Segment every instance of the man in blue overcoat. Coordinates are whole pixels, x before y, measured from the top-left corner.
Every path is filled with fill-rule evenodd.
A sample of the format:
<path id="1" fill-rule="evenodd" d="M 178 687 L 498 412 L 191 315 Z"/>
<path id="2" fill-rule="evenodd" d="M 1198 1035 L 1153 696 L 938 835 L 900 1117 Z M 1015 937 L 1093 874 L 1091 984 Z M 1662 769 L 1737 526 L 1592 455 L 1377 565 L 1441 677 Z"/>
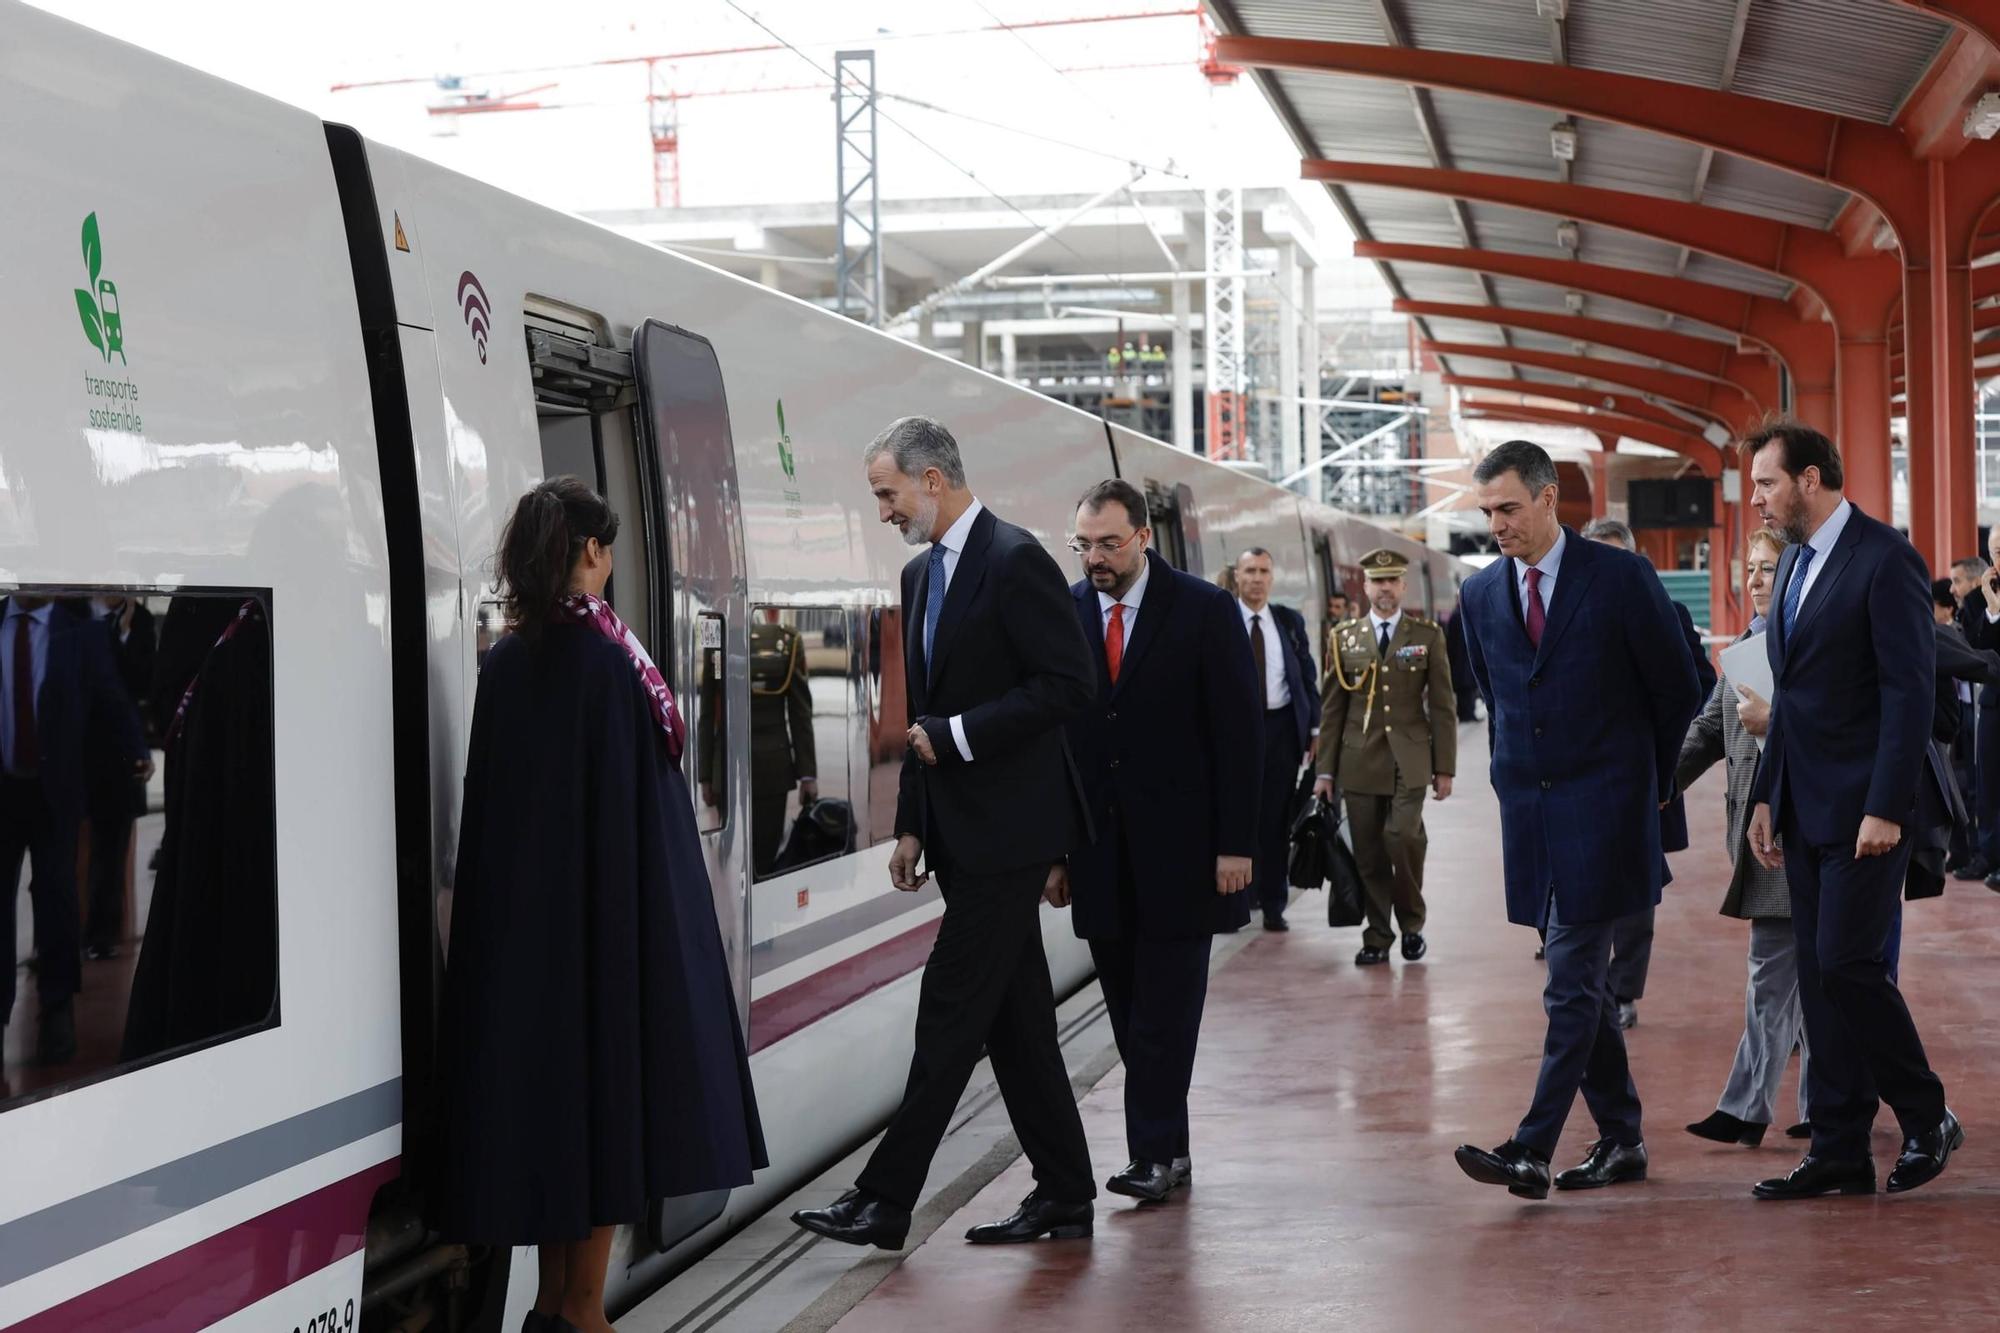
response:
<path id="1" fill-rule="evenodd" d="M 1672 603 L 1648 563 L 1635 554 L 1580 538 L 1557 521 L 1557 474 L 1547 453 L 1528 441 L 1509 441 L 1489 453 L 1474 470 L 1476 497 L 1503 557 L 1465 583 L 1461 600 L 1472 672 L 1494 713 L 1491 776 L 1500 804 L 1508 920 L 1545 930 L 1548 975 L 1543 998 L 1548 1025 L 1534 1099 L 1514 1135 L 1494 1150 L 1461 1145 L 1456 1158 L 1468 1176 L 1530 1198 L 1545 1198 L 1551 1183 L 1549 1163 L 1579 1088 L 1596 1123 L 1597 1137 L 1584 1163 L 1555 1177 L 1558 1189 L 1585 1189 L 1645 1178 L 1640 1106 L 1607 978 L 1618 923 L 1655 907 L 1669 875 L 1662 850 L 1660 810 L 1671 797 L 1680 742 L 1703 699 Z"/>

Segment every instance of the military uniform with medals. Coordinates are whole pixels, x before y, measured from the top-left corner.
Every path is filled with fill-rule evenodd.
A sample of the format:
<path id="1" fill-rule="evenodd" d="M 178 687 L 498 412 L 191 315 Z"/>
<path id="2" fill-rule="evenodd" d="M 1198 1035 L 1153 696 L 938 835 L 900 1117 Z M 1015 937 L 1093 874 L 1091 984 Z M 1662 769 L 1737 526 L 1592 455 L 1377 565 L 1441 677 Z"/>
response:
<path id="1" fill-rule="evenodd" d="M 770 871 L 783 843 L 789 797 L 796 786 L 817 776 L 809 674 L 801 636 L 794 627 L 757 621 L 749 629 L 751 800 L 751 849 L 754 869 L 760 874 Z"/>
<path id="2" fill-rule="evenodd" d="M 1318 773 L 1331 778 L 1344 797 L 1356 859 L 1368 894 L 1364 950 L 1384 951 L 1395 938 L 1391 914 L 1405 935 L 1405 957 L 1421 956 L 1426 911 L 1421 887 L 1427 840 L 1422 808 L 1434 776 L 1455 774 L 1458 720 L 1443 629 L 1401 609 L 1384 645 L 1373 611 L 1335 626 L 1324 687 Z M 1370 579 L 1402 578 L 1408 566 L 1404 556 L 1380 548 L 1362 557 L 1363 573 Z"/>

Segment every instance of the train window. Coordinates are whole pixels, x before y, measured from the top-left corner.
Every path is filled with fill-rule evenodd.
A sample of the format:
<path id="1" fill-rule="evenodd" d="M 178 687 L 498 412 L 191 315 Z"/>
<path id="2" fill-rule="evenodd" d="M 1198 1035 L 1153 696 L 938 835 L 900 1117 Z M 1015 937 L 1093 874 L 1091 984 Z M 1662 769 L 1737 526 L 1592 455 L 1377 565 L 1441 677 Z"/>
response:
<path id="1" fill-rule="evenodd" d="M 1188 572 L 1190 555 L 1185 529 L 1183 525 L 1184 513 L 1178 495 L 1179 487 L 1173 492 L 1163 490 L 1157 482 L 1148 481 L 1145 489 L 1149 522 L 1154 534 L 1154 547 L 1167 562 L 1177 569 Z M 1198 576 L 1206 577 L 1203 571 L 1192 570 Z"/>
<path id="2" fill-rule="evenodd" d="M 848 767 L 848 741 L 852 720 L 848 612 L 843 608 L 753 607 L 748 635 L 750 691 L 750 838 L 754 876 L 760 880 L 854 850 L 855 837 Z"/>
<path id="3" fill-rule="evenodd" d="M 908 710 L 902 613 L 899 607 L 874 607 L 866 613 L 869 694 L 868 745 L 868 841 L 871 846 L 893 839 L 902 764 L 907 747 Z"/>
<path id="4" fill-rule="evenodd" d="M 10 887 L 0 921 L 5 979 L 0 981 L 0 1110 L 273 1025 L 277 1021 L 278 971 L 270 598 L 263 593 L 176 590 L 171 596 L 73 587 L 0 590 L 0 873 Z"/>

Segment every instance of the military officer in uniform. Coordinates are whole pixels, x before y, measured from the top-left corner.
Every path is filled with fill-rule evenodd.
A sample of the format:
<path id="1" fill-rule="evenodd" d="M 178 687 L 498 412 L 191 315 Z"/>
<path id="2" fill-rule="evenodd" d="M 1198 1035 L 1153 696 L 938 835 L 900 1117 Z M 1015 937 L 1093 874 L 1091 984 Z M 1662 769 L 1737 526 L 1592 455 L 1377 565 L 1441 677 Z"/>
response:
<path id="1" fill-rule="evenodd" d="M 753 866 L 759 876 L 770 873 L 783 844 L 789 795 L 796 786 L 802 810 L 817 800 L 816 757 L 809 676 L 801 634 L 795 628 L 778 622 L 778 611 L 767 608 L 762 621 L 753 623 L 749 632 L 749 663 L 751 694 L 751 832 Z"/>
<path id="2" fill-rule="evenodd" d="M 1377 549 L 1362 556 L 1369 613 L 1336 625 L 1325 686 L 1316 793 L 1331 800 L 1336 787 L 1343 793 L 1357 861 L 1366 888 L 1368 917 L 1357 965 L 1387 963 L 1392 911 L 1402 931 L 1402 957 L 1413 962 L 1426 954 L 1422 881 L 1427 839 L 1422 820 L 1426 787 L 1440 800 L 1450 795 L 1456 762 L 1456 709 L 1445 635 L 1439 626 L 1400 609 L 1408 560 L 1390 549 Z"/>

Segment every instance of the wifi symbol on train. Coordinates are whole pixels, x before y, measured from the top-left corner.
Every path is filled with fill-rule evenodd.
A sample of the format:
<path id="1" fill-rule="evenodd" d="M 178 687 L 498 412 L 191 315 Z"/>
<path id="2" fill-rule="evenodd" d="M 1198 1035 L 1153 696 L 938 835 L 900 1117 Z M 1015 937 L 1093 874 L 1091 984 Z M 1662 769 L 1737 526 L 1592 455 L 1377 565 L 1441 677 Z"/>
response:
<path id="1" fill-rule="evenodd" d="M 481 283 L 471 271 L 461 273 L 457 291 L 462 316 L 470 332 L 481 363 L 486 364 L 488 353 L 488 339 L 492 321 L 490 301 Z"/>

